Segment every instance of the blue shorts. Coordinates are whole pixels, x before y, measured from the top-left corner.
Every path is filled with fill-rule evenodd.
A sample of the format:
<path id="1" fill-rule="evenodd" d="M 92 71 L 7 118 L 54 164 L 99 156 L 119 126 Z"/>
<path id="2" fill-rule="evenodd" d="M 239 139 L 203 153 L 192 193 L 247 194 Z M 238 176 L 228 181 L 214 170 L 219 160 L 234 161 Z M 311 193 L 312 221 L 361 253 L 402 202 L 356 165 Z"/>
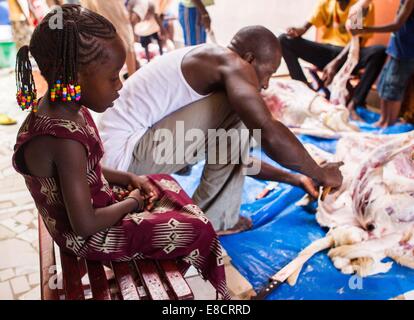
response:
<path id="1" fill-rule="evenodd" d="M 378 85 L 378 91 L 381 99 L 389 101 L 402 101 L 404 97 L 405 91 L 408 83 L 410 79 L 414 74 L 414 59 L 404 60 L 400 60 L 393 57 L 390 57 L 389 61 L 387 62 L 382 71 Z"/>

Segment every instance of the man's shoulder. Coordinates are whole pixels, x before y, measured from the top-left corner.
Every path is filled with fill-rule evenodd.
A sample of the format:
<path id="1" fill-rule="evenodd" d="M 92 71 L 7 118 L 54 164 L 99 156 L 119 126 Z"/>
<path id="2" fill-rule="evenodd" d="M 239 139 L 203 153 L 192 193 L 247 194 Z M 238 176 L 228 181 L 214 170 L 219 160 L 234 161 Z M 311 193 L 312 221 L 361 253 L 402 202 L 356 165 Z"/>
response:
<path id="1" fill-rule="evenodd" d="M 212 68 L 216 70 L 220 70 L 221 68 L 228 69 L 228 68 L 235 69 L 242 68 L 245 64 L 243 59 L 237 54 L 233 51 L 228 48 L 221 46 L 213 44 L 207 44 L 196 47 L 185 55 L 183 66 L 187 62 L 194 65 L 203 66 L 208 68 Z"/>
<path id="2" fill-rule="evenodd" d="M 228 68 L 232 70 L 244 70 L 251 69 L 251 65 L 241 58 L 240 55 L 233 51 L 228 48 L 216 45 L 211 48 L 212 56 L 217 62 L 218 66 Z"/>

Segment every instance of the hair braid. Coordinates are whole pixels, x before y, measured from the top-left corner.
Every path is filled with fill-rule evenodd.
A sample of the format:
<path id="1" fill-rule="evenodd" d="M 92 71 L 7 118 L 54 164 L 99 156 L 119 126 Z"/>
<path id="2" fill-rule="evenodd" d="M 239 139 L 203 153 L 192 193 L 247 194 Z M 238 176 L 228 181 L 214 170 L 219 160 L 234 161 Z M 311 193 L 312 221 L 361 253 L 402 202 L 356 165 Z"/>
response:
<path id="1" fill-rule="evenodd" d="M 78 71 L 80 66 L 86 66 L 100 61 L 106 57 L 106 53 L 102 44 L 102 40 L 108 40 L 116 38 L 116 30 L 112 23 L 102 16 L 79 5 L 67 4 L 59 7 L 61 10 L 53 10 L 47 14 L 42 21 L 36 28 L 30 42 L 30 52 L 36 61 L 42 74 L 47 81 L 50 87 L 58 80 L 68 84 L 77 82 Z M 29 92 L 35 92 L 35 85 L 33 79 L 29 57 L 29 48 L 26 46 L 20 50 L 17 55 L 16 68 L 16 80 L 18 92 L 23 91 L 26 87 Z M 50 23 L 60 11 L 63 16 L 63 28 L 51 28 Z"/>

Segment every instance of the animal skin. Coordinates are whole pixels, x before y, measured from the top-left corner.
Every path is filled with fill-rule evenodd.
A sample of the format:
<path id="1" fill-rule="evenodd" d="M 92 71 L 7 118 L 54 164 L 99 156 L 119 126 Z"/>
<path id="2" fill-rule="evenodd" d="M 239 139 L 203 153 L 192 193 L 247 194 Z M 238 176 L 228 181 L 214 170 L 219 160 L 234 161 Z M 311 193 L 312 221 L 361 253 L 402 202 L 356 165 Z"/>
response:
<path id="1" fill-rule="evenodd" d="M 349 112 L 346 107 L 339 105 L 334 105 L 299 81 L 291 80 L 284 80 L 273 78 L 270 82 L 269 88 L 263 92 L 263 97 L 269 110 L 274 118 L 280 121 L 290 128 L 295 128 L 297 133 L 299 128 L 301 133 L 305 133 L 326 138 L 335 137 L 341 132 L 355 132 L 360 130 L 349 122 Z"/>
<path id="2" fill-rule="evenodd" d="M 327 196 L 324 201 L 320 200 L 316 217 L 319 225 L 331 228 L 330 234 L 334 239 L 335 244 L 328 254 L 336 267 L 346 274 L 356 273 L 361 276 L 367 276 L 388 271 L 392 267 L 392 262 L 382 263 L 383 258 L 389 257 L 398 263 L 414 269 L 414 132 L 410 133 L 390 136 L 361 135 L 352 135 L 339 141 L 333 161 L 342 161 L 346 164 L 341 169 L 344 179 L 342 186 L 339 190 Z"/>

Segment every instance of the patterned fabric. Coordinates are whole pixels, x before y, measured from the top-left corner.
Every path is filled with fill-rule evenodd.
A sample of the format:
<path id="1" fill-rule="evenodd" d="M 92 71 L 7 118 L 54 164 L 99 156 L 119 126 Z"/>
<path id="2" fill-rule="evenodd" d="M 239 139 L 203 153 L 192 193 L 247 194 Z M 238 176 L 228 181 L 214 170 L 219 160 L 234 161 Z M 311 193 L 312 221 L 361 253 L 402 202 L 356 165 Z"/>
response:
<path id="1" fill-rule="evenodd" d="M 195 205 L 174 179 L 167 175 L 152 175 L 147 177 L 158 187 L 160 199 L 151 211 L 131 212 L 115 225 L 86 238 L 78 237 L 71 227 L 60 190 L 58 180 L 53 177 L 36 177 L 25 174 L 18 163 L 21 158 L 19 151 L 23 145 L 38 136 L 49 135 L 59 138 L 72 139 L 82 143 L 87 151 L 87 178 L 91 194 L 93 208 L 99 208 L 108 206 L 116 202 L 114 193 L 103 176 L 100 161 L 103 155 L 103 148 L 97 129 L 87 108 L 82 108 L 81 113 L 85 120 L 86 125 L 82 126 L 74 122 L 30 113 L 19 131 L 13 157 L 14 168 L 22 175 L 48 230 L 57 244 L 68 252 L 91 260 L 108 261 L 128 261 L 134 259 L 176 259 L 183 274 L 192 264 L 205 279 L 209 280 L 224 299 L 230 298 L 226 285 L 221 245 L 211 224 L 200 209 Z"/>

